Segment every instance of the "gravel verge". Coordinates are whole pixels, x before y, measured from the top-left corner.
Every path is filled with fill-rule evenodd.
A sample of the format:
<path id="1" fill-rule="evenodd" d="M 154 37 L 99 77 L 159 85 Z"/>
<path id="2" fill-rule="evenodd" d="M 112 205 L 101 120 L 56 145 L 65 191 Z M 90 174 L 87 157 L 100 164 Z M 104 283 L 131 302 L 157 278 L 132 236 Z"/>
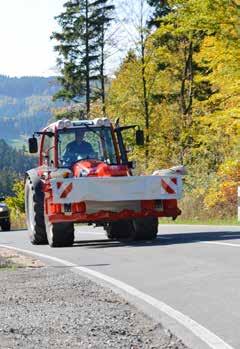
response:
<path id="1" fill-rule="evenodd" d="M 98 349 L 107 348 L 123 348 L 136 349 L 145 348 L 158 349 L 162 348 L 177 349 L 183 349 L 188 348 L 169 331 L 164 329 L 160 324 L 154 321 L 112 291 L 97 284 L 75 273 L 70 272 L 68 267 L 43 267 L 39 268 L 39 264 L 35 261 L 37 268 L 31 266 L 14 270 L 2 269 L 0 275 L 0 349 L 20 348 L 29 349 L 39 349 L 94 348 Z"/>
<path id="2" fill-rule="evenodd" d="M 40 261 L 30 256 L 26 256 L 18 253 L 13 250 L 8 249 L 4 248 L 0 248 L 0 269 L 3 268 L 40 268 L 44 266 L 44 264 Z"/>

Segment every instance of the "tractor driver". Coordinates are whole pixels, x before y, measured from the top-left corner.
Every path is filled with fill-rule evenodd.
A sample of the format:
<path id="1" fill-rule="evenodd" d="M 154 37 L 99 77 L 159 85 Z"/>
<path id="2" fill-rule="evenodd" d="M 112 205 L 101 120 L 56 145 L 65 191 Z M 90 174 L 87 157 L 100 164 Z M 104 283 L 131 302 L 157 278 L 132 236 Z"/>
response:
<path id="1" fill-rule="evenodd" d="M 77 129 L 75 135 L 75 140 L 67 144 L 63 156 L 64 163 L 70 164 L 78 160 L 89 158 L 93 156 L 94 152 L 93 148 L 92 148 L 91 144 L 83 140 L 85 132 L 85 130 L 81 129 Z"/>

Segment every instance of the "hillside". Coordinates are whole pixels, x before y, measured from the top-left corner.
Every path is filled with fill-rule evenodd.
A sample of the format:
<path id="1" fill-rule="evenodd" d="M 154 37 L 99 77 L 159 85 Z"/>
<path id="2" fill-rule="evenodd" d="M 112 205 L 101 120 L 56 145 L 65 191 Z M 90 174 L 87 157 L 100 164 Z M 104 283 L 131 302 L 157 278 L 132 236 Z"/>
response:
<path id="1" fill-rule="evenodd" d="M 0 195 L 12 195 L 12 187 L 14 180 L 21 178 L 24 176 L 25 171 L 36 166 L 37 162 L 36 158 L 30 156 L 25 153 L 24 150 L 17 150 L 9 146 L 4 140 L 0 139 Z"/>
<path id="2" fill-rule="evenodd" d="M 52 102 L 52 96 L 58 89 L 58 88 L 55 78 L 51 77 L 47 78 L 41 77 L 29 77 L 13 78 L 1 75 L 0 76 L 0 138 L 2 138 L 9 142 L 15 139 L 21 139 L 32 134 L 33 131 L 42 127 L 51 119 L 51 109 L 60 105 L 60 102 Z"/>

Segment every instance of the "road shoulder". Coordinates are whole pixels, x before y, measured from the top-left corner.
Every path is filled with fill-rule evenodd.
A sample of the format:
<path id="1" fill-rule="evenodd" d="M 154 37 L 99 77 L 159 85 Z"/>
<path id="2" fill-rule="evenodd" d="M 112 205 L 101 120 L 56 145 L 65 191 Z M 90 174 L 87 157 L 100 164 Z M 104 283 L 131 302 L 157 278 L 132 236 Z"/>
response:
<path id="1" fill-rule="evenodd" d="M 0 342 L 2 348 L 44 348 L 49 347 L 62 349 L 67 347 L 72 348 L 130 348 L 134 349 L 143 348 L 162 348 L 183 349 L 187 347 L 169 331 L 164 329 L 160 323 L 151 319 L 114 292 L 101 286 L 90 280 L 70 271 L 70 267 L 58 266 L 52 267 L 40 265 L 32 257 L 28 257 L 39 267 L 35 268 L 25 264 L 25 268 L 13 269 L 5 269 L 0 272 L 0 290 L 1 294 L 0 307 Z M 26 258 L 17 252 L 15 258 Z"/>

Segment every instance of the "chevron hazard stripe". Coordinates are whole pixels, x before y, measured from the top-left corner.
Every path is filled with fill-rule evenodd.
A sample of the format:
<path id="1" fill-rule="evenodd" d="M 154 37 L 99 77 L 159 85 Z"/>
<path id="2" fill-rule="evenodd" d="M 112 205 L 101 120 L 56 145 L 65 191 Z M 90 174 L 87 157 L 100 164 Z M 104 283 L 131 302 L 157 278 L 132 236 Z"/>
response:
<path id="1" fill-rule="evenodd" d="M 73 184 L 72 183 L 68 183 L 66 184 L 62 182 L 57 182 L 57 188 L 59 196 L 62 199 L 67 198 L 67 196 L 71 193 L 73 188 Z"/>
<path id="2" fill-rule="evenodd" d="M 177 179 L 175 178 L 163 178 L 165 179 L 161 179 L 161 184 L 164 191 L 169 194 L 176 194 L 177 192 Z"/>

